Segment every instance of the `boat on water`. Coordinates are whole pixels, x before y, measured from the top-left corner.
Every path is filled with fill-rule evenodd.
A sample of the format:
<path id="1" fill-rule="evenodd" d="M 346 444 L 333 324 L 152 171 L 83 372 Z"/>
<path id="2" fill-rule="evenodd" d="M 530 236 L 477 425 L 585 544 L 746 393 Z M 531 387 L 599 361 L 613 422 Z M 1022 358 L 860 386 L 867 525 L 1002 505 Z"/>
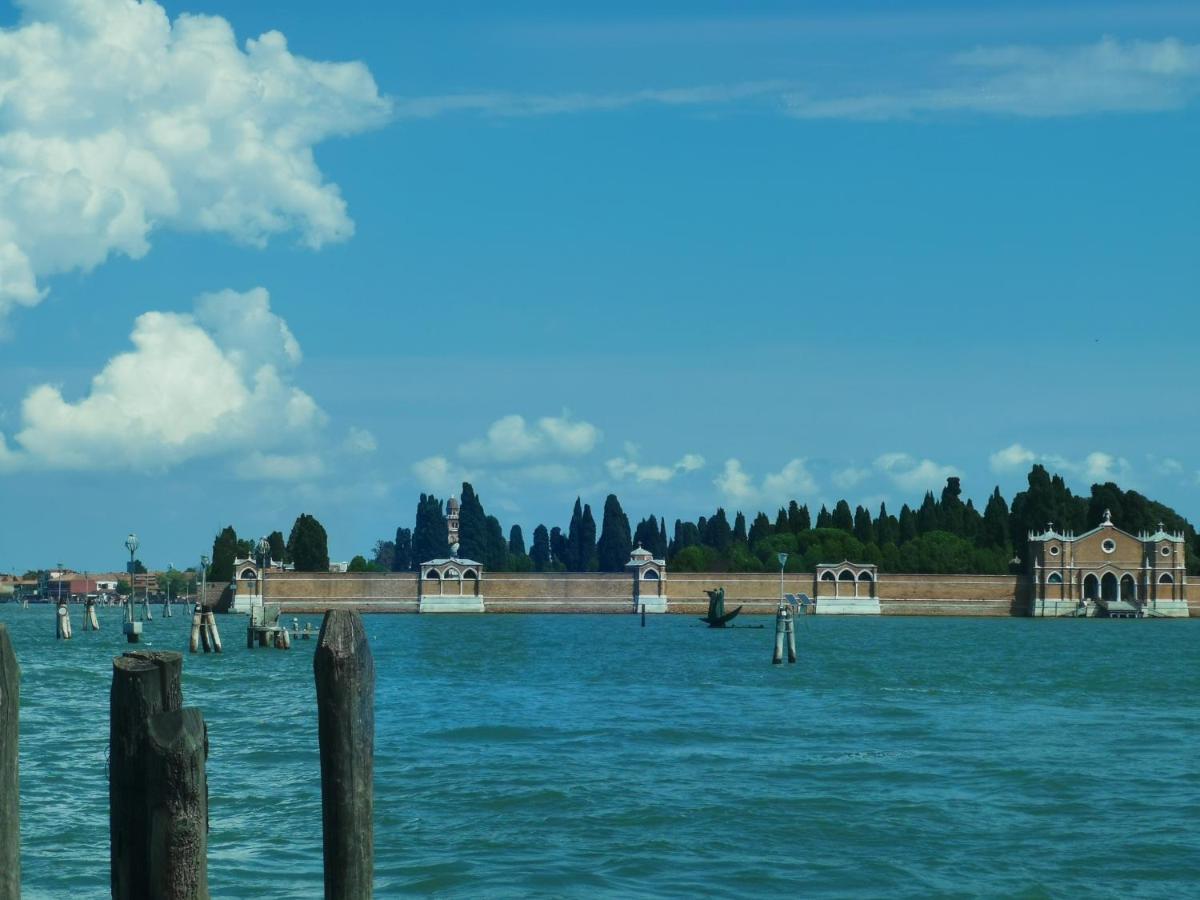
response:
<path id="1" fill-rule="evenodd" d="M 725 613 L 724 598 L 725 593 L 723 587 L 705 591 L 709 598 L 708 614 L 699 620 L 704 622 L 711 628 L 723 628 L 739 614 L 743 608 L 741 604 L 730 612 Z"/>

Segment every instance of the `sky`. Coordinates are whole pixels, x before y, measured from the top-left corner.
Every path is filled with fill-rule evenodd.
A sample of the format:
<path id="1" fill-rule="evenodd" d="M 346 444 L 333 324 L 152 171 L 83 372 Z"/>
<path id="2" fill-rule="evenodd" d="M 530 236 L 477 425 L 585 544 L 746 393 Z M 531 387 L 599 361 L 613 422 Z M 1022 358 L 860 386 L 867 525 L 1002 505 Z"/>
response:
<path id="1" fill-rule="evenodd" d="M 1200 264 L 1200 7 L 1193 3 L 443 3 L 25 0 L 0 10 L 0 569 L 120 569 L 131 530 L 149 567 L 192 566 L 225 524 L 257 537 L 311 512 L 327 527 L 332 559 L 345 560 L 411 524 L 419 492 L 448 496 L 468 479 L 504 526 L 566 525 L 576 495 L 597 509 L 615 491 L 632 519 L 775 509 L 786 502 L 911 505 L 955 474 L 978 504 L 997 484 L 1010 499 L 1035 461 L 1061 473 L 1076 492 L 1112 479 L 1200 520 L 1200 431 L 1195 402 Z"/>

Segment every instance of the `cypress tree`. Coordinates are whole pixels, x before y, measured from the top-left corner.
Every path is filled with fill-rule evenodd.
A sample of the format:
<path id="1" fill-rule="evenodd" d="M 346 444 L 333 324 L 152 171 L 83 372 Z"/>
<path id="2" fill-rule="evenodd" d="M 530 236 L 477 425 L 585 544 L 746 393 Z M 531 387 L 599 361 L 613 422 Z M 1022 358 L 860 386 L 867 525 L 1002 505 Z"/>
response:
<path id="1" fill-rule="evenodd" d="M 329 561 L 326 531 L 316 518 L 308 514 L 301 514 L 295 521 L 287 543 L 287 550 L 292 559 L 295 570 L 301 572 L 329 572 Z"/>
<path id="2" fill-rule="evenodd" d="M 629 561 L 632 544 L 629 522 L 615 494 L 609 494 L 606 499 L 603 513 L 601 534 L 596 550 L 599 571 L 614 572 L 621 572 Z"/>
<path id="3" fill-rule="evenodd" d="M 997 485 L 986 505 L 978 541 L 981 546 L 998 550 L 1007 548 L 1009 537 L 1009 509 Z"/>
<path id="4" fill-rule="evenodd" d="M 568 571 L 581 571 L 586 565 L 587 557 L 583 557 L 583 562 L 581 566 L 582 526 L 583 515 L 581 499 L 577 496 L 568 529 L 566 553 L 558 560 L 563 563 Z"/>
<path id="5" fill-rule="evenodd" d="M 597 567 L 596 548 L 596 541 L 597 527 L 589 504 L 585 503 L 580 528 L 579 555 L 579 571 L 596 571 Z"/>
<path id="6" fill-rule="evenodd" d="M 665 523 L 665 517 L 660 517 L 659 522 L 659 538 L 654 550 L 656 558 L 666 559 L 668 546 L 667 531 Z"/>
<path id="7" fill-rule="evenodd" d="M 839 500 L 835 507 L 831 519 L 832 527 L 851 533 L 853 532 L 853 516 L 846 500 Z"/>
<path id="8" fill-rule="evenodd" d="M 412 550 L 413 539 L 411 530 L 403 527 L 397 527 L 394 544 L 395 546 L 391 569 L 395 572 L 401 572 L 413 569 Z"/>
<path id="9" fill-rule="evenodd" d="M 965 522 L 966 510 L 960 498 L 962 491 L 959 477 L 949 477 L 941 495 L 939 525 L 940 529 L 959 536 L 965 536 Z"/>
<path id="10" fill-rule="evenodd" d="M 441 501 L 432 495 L 420 494 L 411 542 L 412 568 L 419 569 L 420 564 L 434 559 L 447 557 L 449 553 L 447 524 Z"/>
<path id="11" fill-rule="evenodd" d="M 799 533 L 807 531 L 811 529 L 811 519 L 807 505 L 798 505 L 796 501 L 792 500 L 789 504 L 787 512 L 788 529 L 794 533 Z"/>
<path id="12" fill-rule="evenodd" d="M 932 491 L 927 491 L 922 504 L 916 515 L 916 525 L 918 533 L 925 534 L 940 529 L 940 512 L 937 503 L 934 499 Z"/>
<path id="13" fill-rule="evenodd" d="M 863 506 L 856 506 L 853 523 L 853 532 L 856 538 L 864 544 L 872 543 L 875 539 L 874 530 L 869 512 Z"/>
<path id="14" fill-rule="evenodd" d="M 285 542 L 282 533 L 277 530 L 270 533 L 267 538 L 269 546 L 271 559 L 280 563 L 290 562 L 287 557 Z"/>
<path id="15" fill-rule="evenodd" d="M 748 539 L 745 516 L 740 510 L 735 514 L 735 522 L 733 528 L 733 543 L 746 544 Z"/>
<path id="16" fill-rule="evenodd" d="M 733 533 L 723 508 L 718 508 L 717 512 L 707 523 L 705 533 L 704 543 L 723 554 L 727 552 L 733 543 Z"/>
<path id="17" fill-rule="evenodd" d="M 780 508 L 777 514 L 774 525 L 774 534 L 783 534 L 789 532 L 791 529 L 788 521 L 787 512 L 784 508 Z"/>
<path id="18" fill-rule="evenodd" d="M 495 516 L 487 515 L 485 519 L 485 537 L 483 553 L 478 559 L 485 567 L 494 571 L 506 571 L 508 567 L 508 543 L 504 536 L 502 526 Z"/>
<path id="19" fill-rule="evenodd" d="M 508 552 L 512 555 L 518 557 L 526 556 L 526 548 L 522 530 L 519 524 L 514 524 L 511 528 L 508 543 Z"/>
<path id="20" fill-rule="evenodd" d="M 459 519 L 459 546 L 458 555 L 462 558 L 480 561 L 489 568 L 493 568 L 495 554 L 493 548 L 489 546 L 491 536 L 489 532 L 486 514 L 478 497 L 471 484 L 463 481 L 460 500 Z"/>
<path id="21" fill-rule="evenodd" d="M 823 504 L 817 516 L 816 527 L 819 529 L 833 527 L 833 520 L 831 515 Z"/>
<path id="22" fill-rule="evenodd" d="M 564 569 L 568 569 L 567 562 L 570 555 L 569 538 L 562 533 L 561 528 L 556 526 L 551 529 L 549 544 L 552 557 L 549 564 Z"/>
<path id="23" fill-rule="evenodd" d="M 658 556 L 656 548 L 659 541 L 659 524 L 657 519 L 652 516 L 640 521 L 636 527 L 632 538 L 634 546 L 640 545 L 645 549 Z"/>
<path id="24" fill-rule="evenodd" d="M 545 525 L 539 524 L 535 529 L 529 555 L 534 567 L 535 571 L 544 571 L 548 568 L 550 561 L 550 535 Z"/>
<path id="25" fill-rule="evenodd" d="M 770 521 L 765 513 L 759 511 L 750 527 L 747 540 L 752 549 L 762 539 L 771 535 L 772 530 Z"/>
<path id="26" fill-rule="evenodd" d="M 916 516 L 907 504 L 903 504 L 901 510 L 898 521 L 899 533 L 898 543 L 903 544 L 915 539 L 917 535 L 917 525 Z"/>
<path id="27" fill-rule="evenodd" d="M 230 582 L 233 577 L 234 561 L 238 543 L 236 532 L 232 525 L 224 527 L 214 539 L 211 563 L 208 574 L 208 580 L 212 582 Z"/>

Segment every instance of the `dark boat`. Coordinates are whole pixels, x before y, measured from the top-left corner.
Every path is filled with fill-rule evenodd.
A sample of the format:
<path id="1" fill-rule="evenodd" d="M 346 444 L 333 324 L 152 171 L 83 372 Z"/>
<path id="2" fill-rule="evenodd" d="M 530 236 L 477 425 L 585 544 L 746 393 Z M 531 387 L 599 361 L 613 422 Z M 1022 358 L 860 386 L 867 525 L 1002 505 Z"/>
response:
<path id="1" fill-rule="evenodd" d="M 714 590 L 706 590 L 709 597 L 708 615 L 699 619 L 706 624 L 711 628 L 723 628 L 743 610 L 741 605 L 726 614 L 724 607 L 724 590 L 722 586 Z"/>

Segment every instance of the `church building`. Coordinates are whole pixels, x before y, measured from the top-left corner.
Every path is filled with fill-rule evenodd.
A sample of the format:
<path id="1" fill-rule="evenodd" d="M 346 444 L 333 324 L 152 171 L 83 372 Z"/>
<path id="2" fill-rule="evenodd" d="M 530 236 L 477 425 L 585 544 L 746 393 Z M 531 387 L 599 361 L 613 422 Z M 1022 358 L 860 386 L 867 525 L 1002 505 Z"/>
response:
<path id="1" fill-rule="evenodd" d="M 1107 509 L 1099 526 L 1083 534 L 1058 533 L 1050 523 L 1042 533 L 1030 533 L 1032 616 L 1107 616 L 1112 617 L 1187 616 L 1186 583 L 1186 547 L 1184 534 L 1168 533 L 1161 523 L 1154 533 L 1131 534 L 1115 526 Z"/>

